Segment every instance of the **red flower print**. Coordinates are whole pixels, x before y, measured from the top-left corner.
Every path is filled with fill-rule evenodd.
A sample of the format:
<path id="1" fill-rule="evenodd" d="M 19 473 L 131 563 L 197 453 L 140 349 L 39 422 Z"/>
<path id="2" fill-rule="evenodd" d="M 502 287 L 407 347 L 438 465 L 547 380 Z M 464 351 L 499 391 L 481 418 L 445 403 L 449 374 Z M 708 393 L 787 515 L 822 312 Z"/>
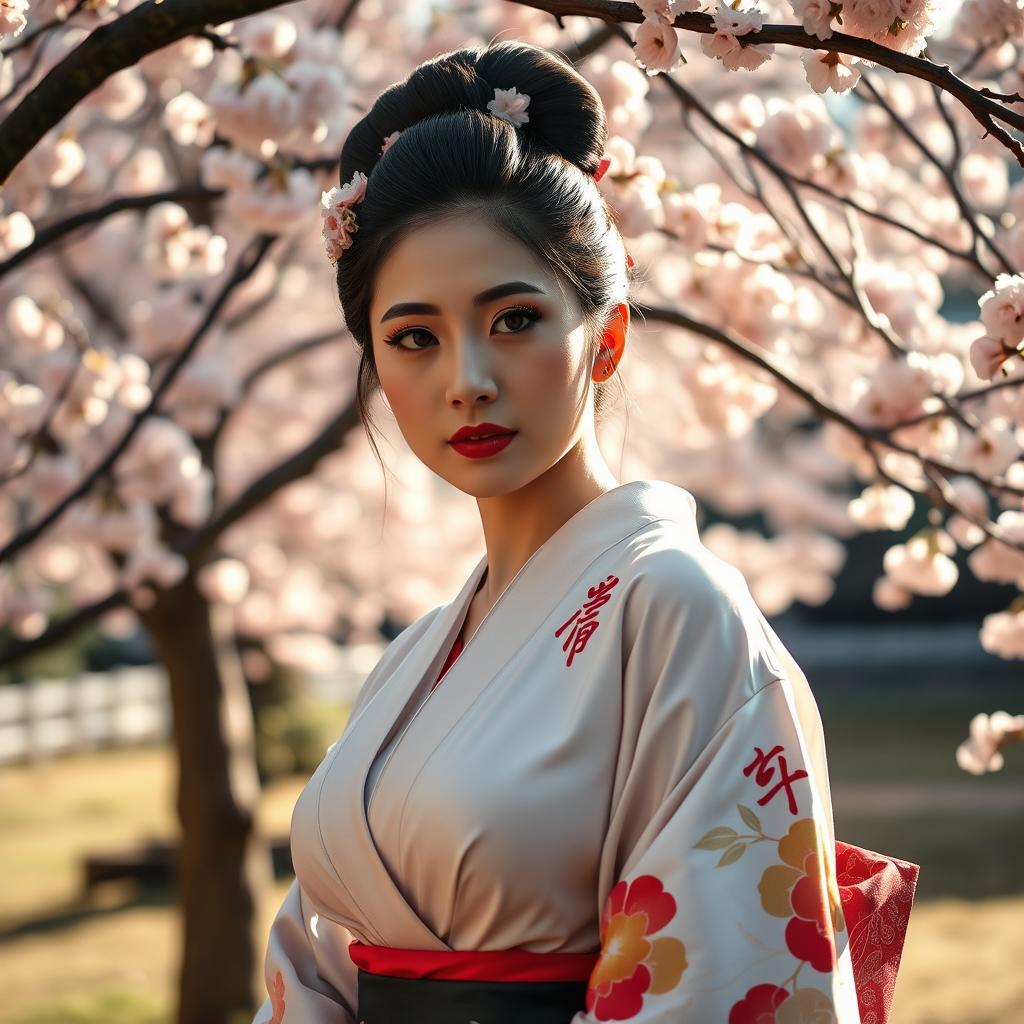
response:
<path id="1" fill-rule="evenodd" d="M 787 990 L 773 984 L 760 984 L 749 989 L 745 997 L 731 1007 L 727 1024 L 775 1024 L 775 1010 L 789 995 Z"/>
<path id="2" fill-rule="evenodd" d="M 660 995 L 675 987 L 687 965 L 684 943 L 667 935 L 651 939 L 649 935 L 664 928 L 676 914 L 676 901 L 656 876 L 648 874 L 636 877 L 630 884 L 621 879 L 610 892 L 602 912 L 600 924 L 601 954 L 591 974 L 586 995 L 586 1009 L 599 1020 L 627 1020 L 641 1011 L 644 995 Z"/>
<path id="3" fill-rule="evenodd" d="M 282 1024 L 284 1018 L 285 1006 L 284 992 L 285 988 L 282 974 L 280 970 L 275 973 L 273 985 L 270 995 L 273 1010 L 273 1014 L 268 1024 Z"/>
<path id="4" fill-rule="evenodd" d="M 798 959 L 808 962 L 816 970 L 822 972 L 831 971 L 837 964 L 833 937 L 830 929 L 824 930 L 819 922 L 809 921 L 794 917 L 788 922 L 785 932 L 786 943 L 789 950 Z"/>
<path id="5" fill-rule="evenodd" d="M 749 989 L 745 997 L 731 1007 L 727 1024 L 835 1024 L 834 1008 L 831 999 L 823 992 L 810 988 L 798 988 L 791 994 L 784 988 L 771 984 L 761 984 Z"/>

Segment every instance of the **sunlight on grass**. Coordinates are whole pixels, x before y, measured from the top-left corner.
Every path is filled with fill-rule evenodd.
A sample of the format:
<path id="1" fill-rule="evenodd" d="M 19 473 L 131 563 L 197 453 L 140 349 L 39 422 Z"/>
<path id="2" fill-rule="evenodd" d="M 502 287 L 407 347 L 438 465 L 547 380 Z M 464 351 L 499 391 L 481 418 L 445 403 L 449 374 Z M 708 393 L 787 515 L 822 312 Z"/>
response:
<path id="1" fill-rule="evenodd" d="M 180 923 L 170 891 L 144 897 L 131 883 L 106 883 L 83 903 L 80 891 L 80 860 L 83 853 L 174 833 L 174 761 L 170 748 L 108 751 L 0 772 L 0 825 L 5 837 L 0 852 L 0 915 L 6 928 L 35 923 L 2 943 L 5 995 L 1 1024 L 171 1024 L 175 997 Z M 1018 818 L 989 812 L 957 816 L 886 814 L 867 816 L 862 807 L 854 814 L 837 813 L 837 830 L 847 840 L 922 862 L 922 892 L 934 895 L 995 895 L 991 899 L 927 898 L 915 904 L 890 1024 L 1008 1024 L 1023 1019 L 1024 985 L 1018 965 L 1024 961 L 1024 904 L 1014 860 L 1020 846 Z M 287 835 L 293 804 L 306 780 L 298 776 L 269 785 L 257 815 L 265 835 Z M 862 749 L 864 741 L 837 728 L 834 771 L 838 779 L 871 784 L 874 768 L 843 749 L 846 741 Z M 260 906 L 259 934 L 265 938 L 291 879 L 278 879 Z M 925 755 L 934 747 L 938 765 L 945 736 L 931 741 L 925 732 L 920 743 Z M 844 759 L 861 773 L 844 773 Z"/>
<path id="2" fill-rule="evenodd" d="M 169 1009 L 152 999 L 135 993 L 114 991 L 87 996 L 77 996 L 12 1018 L 9 1024 L 168 1024 L 170 1017 Z"/>

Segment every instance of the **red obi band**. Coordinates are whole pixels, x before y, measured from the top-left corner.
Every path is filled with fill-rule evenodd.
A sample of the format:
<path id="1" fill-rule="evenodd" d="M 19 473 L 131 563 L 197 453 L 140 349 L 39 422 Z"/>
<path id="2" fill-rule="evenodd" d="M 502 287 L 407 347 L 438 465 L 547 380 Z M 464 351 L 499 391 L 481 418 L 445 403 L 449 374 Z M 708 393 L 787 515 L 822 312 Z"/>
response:
<path id="1" fill-rule="evenodd" d="M 844 916 L 861 1019 L 872 1024 L 887 1024 L 920 866 L 839 841 L 836 845 L 837 882 Z M 432 951 L 367 945 L 354 940 L 348 947 L 352 963 L 367 973 L 392 977 L 521 982 L 588 982 L 600 953 L 539 953 L 517 950 L 475 951 L 446 950 Z"/>
<path id="2" fill-rule="evenodd" d="M 369 973 L 408 978 L 429 978 L 492 981 L 588 981 L 599 953 L 540 953 L 516 950 L 474 951 L 445 950 L 431 951 L 367 945 L 353 940 L 348 947 L 351 960 L 357 967 Z"/>

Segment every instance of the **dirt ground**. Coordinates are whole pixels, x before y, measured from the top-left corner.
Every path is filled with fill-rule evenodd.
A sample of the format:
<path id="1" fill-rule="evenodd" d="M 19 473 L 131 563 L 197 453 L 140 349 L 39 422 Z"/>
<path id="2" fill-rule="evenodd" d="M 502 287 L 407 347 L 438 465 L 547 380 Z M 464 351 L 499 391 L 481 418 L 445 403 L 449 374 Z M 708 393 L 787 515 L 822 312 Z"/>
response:
<path id="1" fill-rule="evenodd" d="M 83 903 L 79 889 L 79 858 L 84 851 L 106 849 L 140 837 L 173 834 L 172 770 L 168 751 L 151 749 L 89 755 L 29 768 L 8 768 L 0 773 L 0 958 L 4 965 L 0 1022 L 8 1024 L 167 1024 L 176 981 L 178 919 L 170 898 L 141 898 L 131 885 L 108 882 Z M 892 1024 L 1024 1024 L 1024 894 L 968 899 L 946 897 L 920 900 L 915 906 L 895 997 Z M 269 787 L 260 810 L 261 826 L 271 834 L 284 833 L 302 780 L 289 780 Z M 289 883 L 282 878 L 262 909 L 264 935 Z M 1020 809 L 988 808 L 986 815 L 1020 818 Z M 857 793 L 858 812 L 871 794 Z"/>

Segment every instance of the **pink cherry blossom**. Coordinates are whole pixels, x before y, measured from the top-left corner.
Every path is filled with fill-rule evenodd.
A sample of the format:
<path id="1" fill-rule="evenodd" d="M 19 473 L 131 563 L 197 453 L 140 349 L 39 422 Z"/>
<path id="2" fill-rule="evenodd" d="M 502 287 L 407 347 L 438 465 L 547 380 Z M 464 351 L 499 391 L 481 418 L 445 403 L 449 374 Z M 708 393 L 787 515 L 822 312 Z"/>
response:
<path id="1" fill-rule="evenodd" d="M 1024 32 L 1024 8 L 1015 0 L 966 0 L 959 9 L 953 30 L 957 37 L 963 38 L 972 44 L 997 44 L 1009 39 L 1020 39 Z"/>
<path id="2" fill-rule="evenodd" d="M 257 75 L 242 92 L 233 84 L 218 82 L 210 90 L 207 100 L 215 114 L 218 133 L 234 142 L 241 148 L 255 154 L 259 153 L 264 140 L 286 136 L 302 114 L 302 98 L 285 80 L 278 76 L 267 73 Z"/>
<path id="3" fill-rule="evenodd" d="M 915 502 L 913 496 L 903 488 L 883 483 L 870 484 L 859 497 L 850 501 L 848 508 L 850 516 L 863 530 L 899 530 L 905 527 L 915 509 Z"/>
<path id="4" fill-rule="evenodd" d="M 1001 368 L 1004 375 L 1008 372 L 1004 364 L 1013 353 L 1013 349 L 1009 348 L 1001 341 L 986 335 L 975 340 L 970 346 L 970 361 L 976 375 L 983 380 L 991 380 Z"/>
<path id="5" fill-rule="evenodd" d="M 831 36 L 833 32 L 832 21 L 837 4 L 832 0 L 790 0 L 795 14 L 800 19 L 805 31 L 823 40 Z"/>
<path id="6" fill-rule="evenodd" d="M 187 562 L 182 556 L 154 543 L 137 549 L 132 553 L 121 572 L 121 583 L 134 599 L 142 587 L 142 583 L 153 583 L 162 588 L 172 587 L 184 577 L 188 568 Z M 144 607 L 147 599 L 139 595 Z"/>
<path id="7" fill-rule="evenodd" d="M 743 35 L 753 31 L 758 31 L 762 28 L 763 20 L 761 13 L 754 9 L 742 10 L 731 6 L 723 0 L 718 0 L 718 6 L 712 17 L 718 30 L 737 36 Z"/>
<path id="8" fill-rule="evenodd" d="M 887 550 L 883 557 L 883 567 L 886 573 L 895 583 L 911 593 L 933 596 L 941 596 L 949 592 L 957 581 L 959 572 L 955 563 L 942 548 L 943 544 L 955 550 L 955 545 L 944 531 L 926 529 L 903 544 L 895 545 Z"/>
<path id="9" fill-rule="evenodd" d="M 260 163 L 241 151 L 228 149 L 222 146 L 208 148 L 203 154 L 200 163 L 200 179 L 208 188 L 221 189 L 231 189 L 244 188 L 254 182 L 260 169 Z"/>
<path id="10" fill-rule="evenodd" d="M 294 168 L 278 175 L 269 175 L 249 186 L 230 190 L 225 200 L 225 210 L 232 219 L 256 231 L 272 234 L 289 234 L 304 229 L 314 213 L 319 186 L 312 173 L 304 168 Z"/>
<path id="11" fill-rule="evenodd" d="M 979 300 L 982 321 L 989 336 L 1015 347 L 1024 339 L 1024 276 L 1004 274 L 1000 274 L 995 280 L 993 288 L 983 294 Z"/>
<path id="12" fill-rule="evenodd" d="M 646 17 L 637 30 L 635 36 L 634 57 L 641 66 L 645 68 L 648 76 L 673 70 L 681 61 L 681 46 L 677 31 L 669 21 L 659 18 Z"/>
<path id="13" fill-rule="evenodd" d="M 967 560 L 970 570 L 978 579 L 990 582 L 1011 584 L 1024 589 L 1024 552 L 998 539 L 990 538 L 970 553 Z M 1006 510 L 997 517 L 996 524 L 1008 540 L 1016 544 L 1024 543 L 1024 511 Z"/>
<path id="14" fill-rule="evenodd" d="M 401 132 L 397 130 L 385 137 L 382 144 L 381 151 L 381 156 L 388 151 L 388 150 L 400 136 Z"/>
<path id="15" fill-rule="evenodd" d="M 5 260 L 33 242 L 35 238 L 35 229 L 31 220 L 25 213 L 16 210 L 5 216 L 0 216 L 0 260 Z"/>
<path id="16" fill-rule="evenodd" d="M 953 457 L 957 464 L 985 475 L 997 476 L 1005 472 L 1008 468 L 1020 455 L 1020 446 L 1017 441 L 1013 430 L 998 421 L 981 424 L 975 431 L 960 427 L 959 443 Z"/>
<path id="17" fill-rule="evenodd" d="M 822 102 L 818 97 L 806 95 L 793 102 L 779 98 L 770 99 L 766 107 L 766 118 L 755 134 L 757 143 L 775 161 L 793 173 L 804 176 L 820 161 L 831 143 L 835 129 Z"/>
<path id="18" fill-rule="evenodd" d="M 847 91 L 855 86 L 860 77 L 860 69 L 855 66 L 857 58 L 834 51 L 809 51 L 802 56 L 807 82 L 819 94 L 830 90 L 839 93 Z"/>
<path id="19" fill-rule="evenodd" d="M 250 584 L 250 574 L 247 566 L 243 561 L 233 558 L 220 558 L 200 568 L 197 574 L 197 583 L 202 592 L 212 601 L 230 605 L 237 605 L 244 599 Z"/>
<path id="20" fill-rule="evenodd" d="M 1019 740 L 1024 729 L 1024 715 L 1013 716 L 1004 711 L 998 711 L 990 715 L 981 712 L 970 721 L 969 736 L 956 750 L 957 764 L 964 770 L 976 775 L 999 770 L 1003 767 L 1004 759 L 1000 751 L 1001 746 L 1010 739 Z M 1023 624 L 1016 627 L 1021 638 L 1019 642 L 1024 648 L 1024 616 L 1020 616 Z"/>
<path id="21" fill-rule="evenodd" d="M 9 36 L 13 37 L 19 35 L 23 30 L 27 23 L 26 13 L 28 9 L 28 0 L 0 0 L 0 37 Z"/>
<path id="22" fill-rule="evenodd" d="M 247 52 L 264 57 L 280 59 L 288 55 L 298 39 L 298 29 L 293 19 L 279 12 L 269 11 L 248 17 L 240 21 L 237 28 L 237 35 Z"/>
<path id="23" fill-rule="evenodd" d="M 597 53 L 588 59 L 588 79 L 597 90 L 606 111 L 609 134 L 637 137 L 649 127 L 652 119 L 652 112 L 648 97 L 650 90 L 649 77 L 638 66 L 636 60 L 613 59 L 605 53 Z"/>
<path id="24" fill-rule="evenodd" d="M 868 37 L 887 31 L 899 15 L 899 6 L 897 0 L 844 0 L 842 10 L 844 30 L 850 33 Z"/>
<path id="25" fill-rule="evenodd" d="M 1024 610 L 1012 606 L 1007 610 L 987 615 L 983 618 L 980 636 L 982 647 L 990 653 L 1005 659 L 1017 659 L 1024 658 Z M 1024 716 L 1018 716 L 1018 731 L 1024 723 Z"/>
<path id="26" fill-rule="evenodd" d="M 989 513 L 989 500 L 987 494 L 977 482 L 970 477 L 955 476 L 949 482 L 954 495 L 954 503 L 962 512 L 950 516 L 945 525 L 947 530 L 961 548 L 970 549 L 982 543 L 986 538 L 986 533 L 975 523 L 987 521 Z"/>
<path id="27" fill-rule="evenodd" d="M 205 147 L 212 143 L 216 130 L 216 124 L 212 108 L 188 90 L 184 90 L 169 100 L 163 112 L 163 122 L 174 140 L 181 145 Z"/>
<path id="28" fill-rule="evenodd" d="M 883 575 L 875 580 L 872 591 L 872 598 L 876 606 L 887 611 L 897 611 L 907 607 L 912 603 L 913 593 L 903 588 L 888 576 Z"/>

